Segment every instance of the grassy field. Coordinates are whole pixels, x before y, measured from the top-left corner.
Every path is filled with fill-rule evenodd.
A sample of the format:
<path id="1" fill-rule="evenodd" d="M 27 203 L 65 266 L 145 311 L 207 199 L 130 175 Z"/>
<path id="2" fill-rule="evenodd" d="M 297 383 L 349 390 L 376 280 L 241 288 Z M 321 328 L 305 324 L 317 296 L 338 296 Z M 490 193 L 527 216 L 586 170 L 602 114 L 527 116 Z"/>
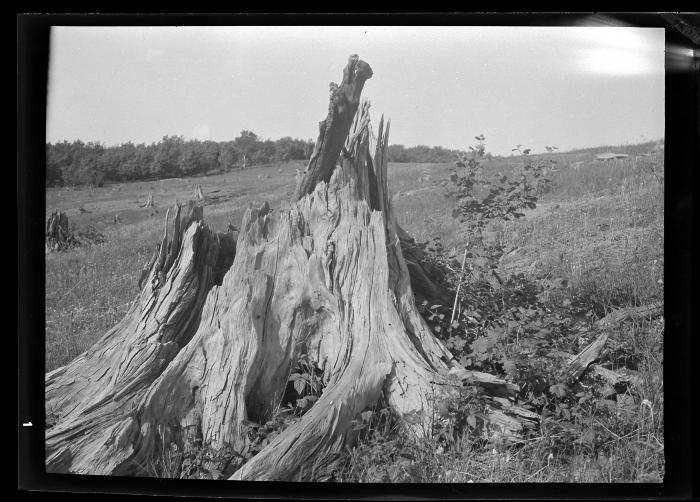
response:
<path id="1" fill-rule="evenodd" d="M 105 244 L 46 255 L 46 371 L 51 370 L 68 362 L 87 348 L 124 315 L 136 294 L 139 272 L 151 256 L 162 234 L 167 207 L 189 200 L 198 184 L 207 197 L 222 197 L 219 203 L 205 206 L 206 223 L 218 231 L 224 231 L 229 223 L 238 226 L 248 205 L 259 205 L 267 199 L 274 208 L 289 197 L 297 168 L 304 170 L 304 164 L 290 163 L 285 165 L 254 168 L 234 173 L 203 177 L 117 184 L 101 188 L 49 189 L 46 194 L 46 214 L 58 209 L 66 212 L 70 221 L 78 228 L 90 226 L 107 237 Z M 149 195 L 153 195 L 155 207 L 142 208 Z M 122 223 L 113 222 L 117 214 Z"/>
<path id="2" fill-rule="evenodd" d="M 601 317 L 614 308 L 643 305 L 663 299 L 664 256 L 663 151 L 641 156 L 643 149 L 630 147 L 631 157 L 604 162 L 594 161 L 596 150 L 548 155 L 550 184 L 542 192 L 537 207 L 520 220 L 496 224 L 489 230 L 508 251 L 498 266 L 502 276 L 518 278 L 499 291 L 503 319 L 512 298 L 521 298 L 530 287 L 540 296 L 527 308 L 556 325 L 548 339 L 547 356 L 520 362 L 528 333 L 496 342 L 501 352 L 518 361 L 519 379 L 527 369 L 541 363 L 543 376 L 564 364 L 555 354 L 574 351 L 581 343 L 575 332 L 576 323 Z M 612 334 L 606 362 L 635 372 L 641 380 L 635 389 L 618 394 L 614 400 L 592 391 L 553 398 L 547 391 L 540 392 L 546 401 L 537 408 L 543 415 L 541 430 L 524 444 L 498 447 L 467 441 L 446 443 L 437 436 L 419 441 L 405 436 L 388 420 L 372 422 L 363 433 L 361 442 L 343 457 L 333 477 L 339 481 L 415 481 L 419 482 L 560 481 L 660 481 L 664 476 L 663 319 L 627 322 Z M 205 221 L 219 231 L 231 224 L 237 227 L 247 206 L 269 201 L 273 208 L 283 206 L 290 195 L 299 164 L 289 163 L 206 177 L 120 184 L 97 188 L 47 190 L 47 214 L 61 208 L 77 228 L 92 226 L 107 237 L 103 244 L 46 255 L 46 371 L 62 366 L 86 349 L 125 314 L 137 291 L 137 277 L 158 243 L 167 206 L 187 200 L 199 183 L 210 203 L 205 208 Z M 390 164 L 389 183 L 397 222 L 420 242 L 440 237 L 446 256 L 459 257 L 465 245 L 465 231 L 451 215 L 454 202 L 444 197 L 442 182 L 455 167 L 450 164 Z M 523 161 L 519 156 L 484 161 L 484 171 L 511 173 Z M 460 311 L 469 307 L 472 293 L 469 289 L 461 296 Z M 140 208 L 152 192 L 156 208 Z M 113 222 L 118 213 L 121 223 Z"/>
<path id="3" fill-rule="evenodd" d="M 537 393 L 541 400 L 534 408 L 542 414 L 542 429 L 523 444 L 503 447 L 471 442 L 445 443 L 444 436 L 414 441 L 387 429 L 387 424 L 369 425 L 364 441 L 349 454 L 338 479 L 352 481 L 469 482 L 660 482 L 664 475 L 663 319 L 650 319 L 625 323 L 613 332 L 601 362 L 607 368 L 630 370 L 641 379 L 637 387 L 612 396 L 596 378 L 588 378 L 558 397 L 547 390 L 566 360 L 562 355 L 576 353 L 592 339 L 579 336 L 581 327 L 617 308 L 644 305 L 664 299 L 663 155 L 596 162 L 592 153 L 584 152 L 563 163 L 559 157 L 557 171 L 550 173 L 552 183 L 535 208 L 522 219 L 498 224 L 489 229 L 507 251 L 498 268 L 502 277 L 519 277 L 488 297 L 504 303 L 499 311 L 478 308 L 477 291 L 466 291 L 459 305 L 505 320 L 505 338 L 492 347 L 482 363 L 471 367 L 510 376 L 523 387 L 528 388 L 528 377 L 541 378 L 549 383 Z M 440 197 L 440 187 L 407 188 L 404 196 L 397 194 L 394 200 L 399 221 L 422 239 L 439 236 L 449 256 L 460 257 L 465 236 L 448 213 L 452 205 Z M 449 166 L 413 166 L 409 168 L 416 180 L 425 171 L 439 179 L 447 174 Z M 493 361 L 512 360 L 517 370 L 509 373 Z M 547 326 L 547 343 L 539 343 L 537 330 Z M 525 314 L 514 323 L 510 313 L 525 308 Z M 452 309 L 434 309 L 449 318 Z M 459 412 L 450 419 L 451 426 L 459 423 Z M 436 319 L 435 324 L 445 332 L 445 323 Z M 534 289 L 533 298 L 525 299 L 528 289 Z M 572 162 L 584 162 L 577 170 L 571 167 Z M 453 349 L 448 336 L 440 336 Z M 455 408 L 469 404 L 468 398 Z"/>

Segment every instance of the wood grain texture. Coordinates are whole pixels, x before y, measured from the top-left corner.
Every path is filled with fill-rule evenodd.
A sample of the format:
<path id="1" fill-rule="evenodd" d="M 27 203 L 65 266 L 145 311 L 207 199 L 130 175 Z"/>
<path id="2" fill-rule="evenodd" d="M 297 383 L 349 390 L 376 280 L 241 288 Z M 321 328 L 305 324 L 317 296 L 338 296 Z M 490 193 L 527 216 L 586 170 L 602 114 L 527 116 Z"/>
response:
<path id="1" fill-rule="evenodd" d="M 319 123 L 319 136 L 309 162 L 295 191 L 294 200 L 298 200 L 313 191 L 317 183 L 321 181 L 328 182 L 334 170 L 360 102 L 361 93 L 365 82 L 374 75 L 371 67 L 356 55 L 351 55 L 345 68 L 340 86 L 331 83 L 329 107 L 327 117 Z"/>
<path id="2" fill-rule="evenodd" d="M 198 325 L 202 306 L 215 281 L 215 274 L 220 261 L 221 242 L 227 238 L 212 232 L 202 223 L 202 209 L 190 204 L 183 218 L 178 207 L 170 226 L 170 240 L 167 227 L 146 283 L 124 318 L 92 347 L 67 365 L 46 374 L 45 381 L 46 412 L 56 423 L 46 431 L 47 471 L 55 472 L 113 473 L 120 464 L 125 451 L 115 439 L 129 437 L 137 423 L 134 413 L 150 387 L 162 374 L 182 348 L 188 344 Z"/>
<path id="3" fill-rule="evenodd" d="M 387 181 L 389 121 L 381 121 L 375 138 L 369 119 L 369 103 L 358 104 L 363 81 L 372 73 L 355 55 L 346 68 L 340 100 L 332 95 L 328 123 L 319 136 L 316 158 L 290 207 L 278 213 L 267 204 L 246 210 L 234 245 L 231 234 L 216 234 L 203 223 L 203 209 L 194 203 L 167 215 L 163 239 L 149 265 L 142 290 L 124 319 L 86 352 L 71 363 L 46 375 L 46 413 L 57 418 L 46 432 L 47 471 L 97 474 L 144 475 L 161 445 L 199 443 L 242 450 L 247 419 L 262 423 L 271 418 L 281 401 L 290 373 L 302 354 L 323 366 L 324 391 L 313 407 L 231 476 L 239 480 L 298 480 L 334 460 L 342 448 L 356 440 L 352 422 L 383 397 L 411 431 L 420 436 L 430 433 L 436 404 L 457 385 L 473 385 L 494 398 L 486 417 L 491 432 L 518 435 L 537 420 L 513 403 L 518 387 L 491 375 L 464 370 L 432 332 L 416 308 L 411 275 L 401 244 L 401 232 L 392 213 Z"/>

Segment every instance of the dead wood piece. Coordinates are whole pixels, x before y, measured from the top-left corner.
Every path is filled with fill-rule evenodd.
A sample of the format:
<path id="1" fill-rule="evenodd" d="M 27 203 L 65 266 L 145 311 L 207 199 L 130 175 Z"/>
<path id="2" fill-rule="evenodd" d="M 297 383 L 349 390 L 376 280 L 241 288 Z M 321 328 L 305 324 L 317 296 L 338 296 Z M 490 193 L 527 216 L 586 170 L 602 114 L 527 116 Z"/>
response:
<path id="1" fill-rule="evenodd" d="M 656 302 L 645 306 L 637 307 L 627 307 L 615 310 L 595 323 L 595 330 L 605 330 L 597 338 L 577 355 L 571 358 L 566 367 L 562 373 L 562 379 L 569 383 L 577 381 L 586 371 L 590 364 L 598 360 L 602 352 L 610 334 L 610 330 L 625 320 L 655 317 L 663 313 L 663 302 Z"/>
<path id="2" fill-rule="evenodd" d="M 327 118 L 319 124 L 319 136 L 313 152 L 303 176 L 295 192 L 294 200 L 298 200 L 311 192 L 320 181 L 328 182 L 334 169 L 342 148 L 345 142 L 355 114 L 359 105 L 361 93 L 366 80 L 372 77 L 373 73 L 371 67 L 356 55 L 351 55 L 345 68 L 340 86 L 331 85 L 331 94 Z"/>
<path id="3" fill-rule="evenodd" d="M 577 355 L 569 361 L 563 373 L 563 377 L 567 382 L 572 383 L 579 379 L 587 369 L 589 365 L 598 359 L 610 334 L 606 332 L 603 333 Z"/>
<path id="4" fill-rule="evenodd" d="M 168 407 L 162 404 L 150 409 L 142 402 L 181 350 L 187 346 L 198 326 L 202 307 L 214 283 L 215 269 L 222 263 L 220 238 L 202 224 L 202 209 L 189 204 L 183 217 L 178 209 L 169 229 L 173 240 L 167 239 L 168 229 L 152 263 L 150 286 L 144 287 L 124 318 L 92 347 L 67 365 L 45 374 L 46 413 L 57 417 L 53 426 L 46 430 L 46 464 L 48 472 L 63 472 L 117 474 L 137 473 L 154 447 L 156 431 L 149 428 L 149 424 L 162 427 L 169 419 Z M 173 438 L 163 431 L 158 440 L 170 442 Z M 226 257 L 229 264 L 234 257 Z"/>
<path id="5" fill-rule="evenodd" d="M 455 379 L 465 386 L 474 386 L 487 404 L 485 411 L 480 416 L 486 425 L 482 432 L 484 438 L 499 443 L 512 444 L 520 441 L 531 431 L 535 430 L 539 425 L 540 415 L 515 404 L 520 387 L 516 384 L 486 373 L 461 369 L 455 367 L 448 372 L 450 379 Z"/>
<path id="6" fill-rule="evenodd" d="M 596 376 L 601 378 L 617 393 L 622 393 L 633 387 L 639 387 L 643 381 L 639 375 L 623 368 L 619 370 L 615 371 L 606 368 L 600 365 L 595 364 L 592 365 L 592 369 Z"/>
<path id="7" fill-rule="evenodd" d="M 46 224 L 45 239 L 45 244 L 46 252 L 59 251 L 81 245 L 80 241 L 74 233 L 70 226 L 68 218 L 66 214 L 59 210 L 55 210 L 49 217 Z"/>
<path id="8" fill-rule="evenodd" d="M 482 417 L 486 424 L 484 431 L 484 436 L 495 443 L 506 444 L 511 444 L 521 442 L 529 432 L 535 431 L 539 427 L 540 415 L 512 403 L 508 399 L 496 397 L 491 398 L 491 404 L 487 405 L 486 412 Z"/>
<path id="9" fill-rule="evenodd" d="M 455 367 L 448 372 L 450 376 L 461 381 L 463 385 L 474 385 L 480 388 L 487 393 L 492 396 L 504 398 L 509 397 L 515 397 L 520 390 L 519 386 L 490 374 L 482 372 L 467 370 Z"/>
<path id="10" fill-rule="evenodd" d="M 613 327 L 626 320 L 630 320 L 643 319 L 657 317 L 663 314 L 663 302 L 659 301 L 644 306 L 634 307 L 629 307 L 613 310 L 612 312 L 596 322 L 596 327 Z"/>

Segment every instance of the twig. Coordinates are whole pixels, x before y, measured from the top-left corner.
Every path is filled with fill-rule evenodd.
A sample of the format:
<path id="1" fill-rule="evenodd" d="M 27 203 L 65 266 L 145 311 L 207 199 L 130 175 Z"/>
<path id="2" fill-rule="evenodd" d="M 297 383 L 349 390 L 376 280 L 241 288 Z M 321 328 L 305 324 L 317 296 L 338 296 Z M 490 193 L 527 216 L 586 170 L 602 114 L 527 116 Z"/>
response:
<path id="1" fill-rule="evenodd" d="M 450 328 L 454 320 L 461 284 L 463 278 L 468 248 L 468 244 L 466 245 L 464 253 L 461 267 L 461 271 L 455 296 L 450 323 Z"/>
<path id="2" fill-rule="evenodd" d="M 606 441 L 606 442 L 602 444 L 605 445 L 616 442 L 629 437 L 636 433 L 639 435 L 638 433 L 640 432 L 641 428 L 637 428 L 637 429 L 631 432 L 624 435 L 625 436 L 620 436 L 616 434 L 608 429 L 601 423 L 597 420 L 596 421 L 597 423 L 611 434 L 615 436 L 616 436 L 616 438 Z"/>
<path id="3" fill-rule="evenodd" d="M 469 476 L 474 479 L 481 479 L 480 477 L 469 472 L 465 471 L 463 471 L 453 470 L 452 472 Z"/>
<path id="4" fill-rule="evenodd" d="M 544 466 L 534 473 L 529 476 L 525 479 L 526 482 L 530 480 L 530 479 L 538 474 L 544 470 L 548 467 L 549 467 L 549 463 L 548 465 Z"/>
<path id="5" fill-rule="evenodd" d="M 599 425 L 612 435 L 616 437 L 615 441 L 623 438 L 637 431 L 635 431 L 631 432 L 624 436 L 620 436 L 609 429 L 598 420 L 594 419 L 598 425 Z"/>
<path id="6" fill-rule="evenodd" d="M 72 287 L 62 294 L 59 298 L 55 300 L 57 304 L 61 301 L 70 293 L 84 280 L 86 276 L 84 276 L 75 283 Z"/>

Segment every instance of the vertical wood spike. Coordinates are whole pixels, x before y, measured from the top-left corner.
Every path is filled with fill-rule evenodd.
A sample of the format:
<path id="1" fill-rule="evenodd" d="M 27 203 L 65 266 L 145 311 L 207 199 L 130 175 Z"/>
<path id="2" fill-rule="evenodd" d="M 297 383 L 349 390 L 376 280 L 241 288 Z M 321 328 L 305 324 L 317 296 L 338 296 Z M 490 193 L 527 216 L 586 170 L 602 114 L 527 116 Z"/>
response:
<path id="1" fill-rule="evenodd" d="M 177 203 L 176 212 L 173 222 L 173 237 L 168 247 L 169 249 L 168 255 L 163 268 L 164 273 L 168 271 L 174 262 L 179 251 L 181 236 L 181 224 L 180 220 L 181 216 L 181 205 Z"/>
<path id="2" fill-rule="evenodd" d="M 391 209 L 388 187 L 388 156 L 389 136 L 391 120 L 387 119 L 386 125 L 383 137 L 382 146 L 382 161 L 381 165 L 382 177 L 381 176 L 382 184 L 382 191 L 384 199 L 383 205 L 383 209 L 388 219 Z"/>
<path id="3" fill-rule="evenodd" d="M 164 233 L 159 252 L 159 256 L 157 261 L 156 268 L 157 271 L 162 271 L 164 266 L 167 255 L 168 248 L 167 250 L 168 240 L 167 238 L 168 234 L 168 222 L 169 218 L 170 208 L 167 209 L 165 218 Z"/>

